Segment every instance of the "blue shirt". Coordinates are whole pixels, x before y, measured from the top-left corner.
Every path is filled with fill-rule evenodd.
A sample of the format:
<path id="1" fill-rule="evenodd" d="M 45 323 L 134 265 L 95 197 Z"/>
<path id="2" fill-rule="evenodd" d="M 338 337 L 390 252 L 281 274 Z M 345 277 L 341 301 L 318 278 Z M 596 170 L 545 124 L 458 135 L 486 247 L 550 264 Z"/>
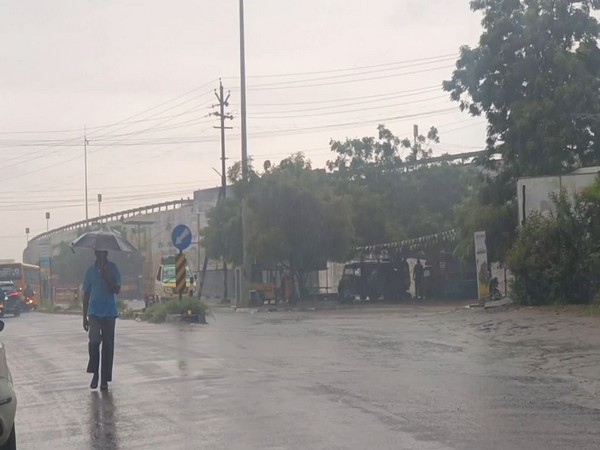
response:
<path id="1" fill-rule="evenodd" d="M 83 286 L 83 291 L 90 294 L 90 300 L 88 310 L 88 315 L 100 317 L 118 317 L 118 313 L 116 301 L 116 294 L 113 293 L 107 283 L 101 278 L 100 269 L 95 263 L 87 269 L 84 279 Z M 108 274 L 115 284 L 121 286 L 121 277 L 118 269 L 116 265 L 109 261 L 108 264 Z"/>

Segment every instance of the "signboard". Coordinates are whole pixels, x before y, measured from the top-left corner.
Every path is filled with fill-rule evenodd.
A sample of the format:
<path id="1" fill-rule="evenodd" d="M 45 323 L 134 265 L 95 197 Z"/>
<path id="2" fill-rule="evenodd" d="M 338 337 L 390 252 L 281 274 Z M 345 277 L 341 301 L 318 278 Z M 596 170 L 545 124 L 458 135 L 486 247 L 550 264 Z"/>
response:
<path id="1" fill-rule="evenodd" d="M 486 235 L 485 231 L 480 231 L 474 233 L 477 277 L 478 283 L 478 299 L 484 299 L 489 297 L 489 279 L 486 242 Z"/>
<path id="2" fill-rule="evenodd" d="M 182 295 L 185 290 L 186 286 L 186 259 L 184 253 L 179 253 L 176 258 L 176 289 L 180 296 Z"/>
<path id="3" fill-rule="evenodd" d="M 40 258 L 45 258 L 50 257 L 50 240 L 48 239 L 44 239 L 39 242 L 39 248 Z"/>
<path id="4" fill-rule="evenodd" d="M 12 264 L 10 265 L 3 265 L 0 268 L 0 281 L 10 281 L 17 280 L 21 278 L 21 269 L 19 264 Z"/>
<path id="5" fill-rule="evenodd" d="M 171 237 L 173 245 L 179 250 L 182 251 L 186 249 L 191 245 L 192 239 L 192 233 L 189 227 L 185 225 L 178 225 L 173 229 Z"/>

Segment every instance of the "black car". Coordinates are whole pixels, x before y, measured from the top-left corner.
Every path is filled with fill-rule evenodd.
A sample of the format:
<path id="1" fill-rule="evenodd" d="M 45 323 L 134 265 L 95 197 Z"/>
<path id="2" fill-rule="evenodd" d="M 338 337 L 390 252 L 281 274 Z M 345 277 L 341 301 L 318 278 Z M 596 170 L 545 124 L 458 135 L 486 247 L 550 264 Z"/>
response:
<path id="1" fill-rule="evenodd" d="M 0 282 L 0 317 L 2 317 L 6 314 L 13 314 L 16 318 L 20 315 L 22 311 L 25 311 L 26 306 L 22 295 L 14 283 L 9 281 L 10 282 Z"/>

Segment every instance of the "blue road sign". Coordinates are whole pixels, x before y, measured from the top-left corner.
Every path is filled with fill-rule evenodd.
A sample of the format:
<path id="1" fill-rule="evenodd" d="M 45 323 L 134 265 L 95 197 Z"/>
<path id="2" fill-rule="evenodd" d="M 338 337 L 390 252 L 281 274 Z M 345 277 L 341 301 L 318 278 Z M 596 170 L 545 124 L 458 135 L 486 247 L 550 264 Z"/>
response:
<path id="1" fill-rule="evenodd" d="M 177 225 L 171 233 L 171 240 L 173 244 L 177 250 L 182 251 L 189 247 L 192 242 L 192 232 L 187 225 Z"/>
<path id="2" fill-rule="evenodd" d="M 189 247 L 192 241 L 192 233 L 189 227 L 185 225 L 181 224 L 176 226 L 173 230 L 171 236 L 173 245 L 179 250 L 182 251 Z"/>
<path id="3" fill-rule="evenodd" d="M 50 266 L 50 258 L 48 257 L 41 257 L 39 261 L 39 267 L 42 268 L 49 268 Z"/>

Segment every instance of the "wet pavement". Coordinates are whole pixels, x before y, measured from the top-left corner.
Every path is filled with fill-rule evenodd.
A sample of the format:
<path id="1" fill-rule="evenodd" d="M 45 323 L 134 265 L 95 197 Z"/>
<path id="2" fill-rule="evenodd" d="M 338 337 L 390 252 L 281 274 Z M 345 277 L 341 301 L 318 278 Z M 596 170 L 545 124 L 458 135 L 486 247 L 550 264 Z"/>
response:
<path id="1" fill-rule="evenodd" d="M 118 320 L 115 376 L 109 393 L 90 392 L 88 375 L 84 373 L 88 353 L 80 317 L 29 313 L 17 319 L 9 318 L 0 337 L 5 343 L 18 397 L 17 435 L 20 449 L 419 449 L 600 449 L 600 390 L 598 320 L 557 316 L 523 311 L 488 312 L 439 307 L 381 307 L 330 311 L 255 313 L 217 311 L 209 326 L 142 323 Z"/>

